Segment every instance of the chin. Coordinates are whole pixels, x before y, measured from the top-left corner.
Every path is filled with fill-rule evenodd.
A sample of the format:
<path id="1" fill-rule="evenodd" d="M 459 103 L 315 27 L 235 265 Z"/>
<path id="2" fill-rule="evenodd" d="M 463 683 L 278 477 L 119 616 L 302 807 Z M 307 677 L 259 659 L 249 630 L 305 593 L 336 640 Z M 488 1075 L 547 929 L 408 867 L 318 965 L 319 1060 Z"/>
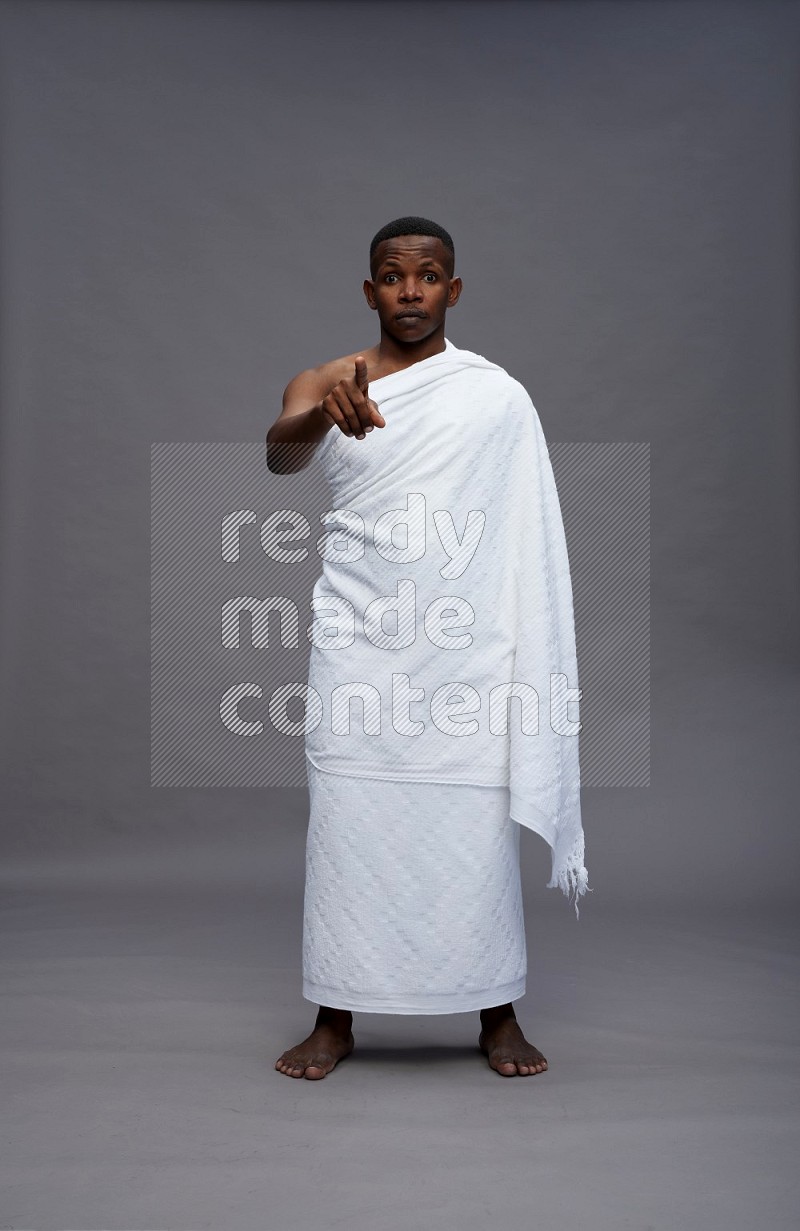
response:
<path id="1" fill-rule="evenodd" d="M 398 341 L 418 342 L 430 335 L 437 327 L 437 323 L 428 318 L 418 320 L 412 327 L 394 320 L 383 327 Z"/>

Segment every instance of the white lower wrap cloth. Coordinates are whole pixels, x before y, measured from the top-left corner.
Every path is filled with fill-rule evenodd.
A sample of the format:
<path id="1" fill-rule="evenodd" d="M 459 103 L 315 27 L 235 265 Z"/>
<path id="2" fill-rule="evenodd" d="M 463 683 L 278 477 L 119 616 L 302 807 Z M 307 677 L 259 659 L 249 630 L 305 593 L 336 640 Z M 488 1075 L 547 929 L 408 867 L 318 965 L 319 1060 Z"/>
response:
<path id="1" fill-rule="evenodd" d="M 520 999 L 526 991 L 526 948 L 519 868 L 520 827 L 510 819 L 507 788 L 387 780 L 378 792 L 371 780 L 326 773 L 308 762 L 310 816 L 306 850 L 306 880 L 303 937 L 303 996 L 314 1003 L 354 1011 L 396 1014 L 443 1014 L 478 1010 Z"/>

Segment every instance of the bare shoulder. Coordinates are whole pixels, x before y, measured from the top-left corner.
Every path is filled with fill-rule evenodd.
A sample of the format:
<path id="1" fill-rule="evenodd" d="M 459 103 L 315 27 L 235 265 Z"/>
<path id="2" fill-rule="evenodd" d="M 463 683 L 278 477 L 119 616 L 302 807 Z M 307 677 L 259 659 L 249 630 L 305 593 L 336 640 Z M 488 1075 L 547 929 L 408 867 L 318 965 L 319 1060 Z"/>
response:
<path id="1" fill-rule="evenodd" d="M 306 369 L 296 375 L 286 387 L 283 398 L 283 414 L 299 413 L 322 399 L 342 379 L 353 376 L 356 355 L 363 354 L 369 364 L 374 347 L 327 361 L 317 366 Z"/>

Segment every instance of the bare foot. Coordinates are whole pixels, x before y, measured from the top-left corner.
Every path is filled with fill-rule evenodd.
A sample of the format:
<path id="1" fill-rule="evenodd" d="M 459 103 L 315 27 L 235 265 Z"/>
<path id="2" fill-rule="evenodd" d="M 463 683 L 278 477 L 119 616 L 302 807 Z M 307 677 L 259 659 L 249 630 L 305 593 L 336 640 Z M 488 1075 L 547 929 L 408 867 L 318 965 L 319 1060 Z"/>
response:
<path id="1" fill-rule="evenodd" d="M 312 1033 L 302 1042 L 283 1053 L 274 1066 L 278 1071 L 295 1078 L 305 1077 L 312 1080 L 324 1078 L 344 1056 L 348 1055 L 354 1048 L 354 1037 L 343 1012 L 338 1020 L 318 1020 Z"/>
<path id="2" fill-rule="evenodd" d="M 483 1028 L 479 1037 L 479 1047 L 487 1057 L 490 1066 L 503 1076 L 532 1075 L 548 1070 L 547 1060 L 537 1048 L 526 1040 L 513 1012 L 508 1013 L 509 1006 L 502 1006 L 501 1011 L 495 1010 L 482 1011 L 481 1018 Z"/>

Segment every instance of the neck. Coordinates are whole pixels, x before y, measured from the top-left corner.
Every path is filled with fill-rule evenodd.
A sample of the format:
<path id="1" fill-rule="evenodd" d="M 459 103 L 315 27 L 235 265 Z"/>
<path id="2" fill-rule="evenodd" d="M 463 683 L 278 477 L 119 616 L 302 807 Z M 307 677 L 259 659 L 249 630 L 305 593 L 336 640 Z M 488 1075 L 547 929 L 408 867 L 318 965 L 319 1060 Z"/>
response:
<path id="1" fill-rule="evenodd" d="M 387 333 L 381 327 L 381 337 L 377 353 L 380 366 L 397 370 L 443 352 L 446 348 L 445 343 L 445 329 L 443 321 L 430 335 L 419 341 L 402 342 Z"/>

